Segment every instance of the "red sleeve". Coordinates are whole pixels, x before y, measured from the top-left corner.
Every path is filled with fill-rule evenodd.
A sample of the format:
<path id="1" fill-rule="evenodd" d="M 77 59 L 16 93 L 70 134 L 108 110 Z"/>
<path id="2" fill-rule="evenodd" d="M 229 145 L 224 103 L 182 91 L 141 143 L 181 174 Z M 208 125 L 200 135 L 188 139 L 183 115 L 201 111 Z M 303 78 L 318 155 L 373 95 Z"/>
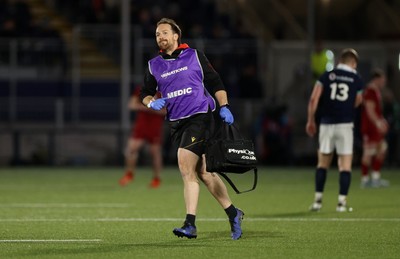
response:
<path id="1" fill-rule="evenodd" d="M 366 90 L 365 88 L 364 96 L 364 100 L 373 101 L 375 104 L 378 103 L 378 95 L 377 97 L 375 91 L 372 90 L 368 88 Z"/>
<path id="2" fill-rule="evenodd" d="M 382 113 L 380 100 L 380 96 L 378 96 L 378 94 L 375 90 L 367 88 L 364 93 L 364 102 L 369 101 L 373 102 L 375 107 L 375 111 L 378 116 L 381 117 L 383 116 Z"/>

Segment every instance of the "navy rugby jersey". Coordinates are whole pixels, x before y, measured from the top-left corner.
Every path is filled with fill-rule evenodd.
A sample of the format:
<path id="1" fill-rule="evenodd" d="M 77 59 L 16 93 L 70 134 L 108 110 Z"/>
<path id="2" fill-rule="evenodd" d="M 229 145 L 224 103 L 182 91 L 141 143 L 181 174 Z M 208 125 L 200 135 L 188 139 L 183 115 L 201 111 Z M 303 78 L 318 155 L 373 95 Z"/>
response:
<path id="1" fill-rule="evenodd" d="M 353 122 L 354 120 L 356 110 L 354 106 L 357 93 L 363 90 L 364 85 L 363 81 L 354 69 L 344 64 L 339 64 L 335 69 L 329 72 L 325 72 L 318 80 L 323 88 L 322 95 L 320 99 L 319 110 L 321 120 L 321 124 L 332 124 Z"/>
<path id="2" fill-rule="evenodd" d="M 185 44 L 181 44 L 183 45 L 170 56 L 162 53 L 148 62 L 148 70 L 145 76 L 145 83 L 141 94 L 142 100 L 146 95 L 151 95 L 156 90 L 160 91 L 163 98 L 167 98 L 167 120 L 174 121 L 186 118 L 196 114 L 208 112 L 209 109 L 215 110 L 216 104 L 214 99 L 205 86 L 205 84 L 212 84 L 208 87 L 213 89 L 213 93 L 224 88 L 219 76 L 211 66 L 203 53 L 189 47 Z"/>

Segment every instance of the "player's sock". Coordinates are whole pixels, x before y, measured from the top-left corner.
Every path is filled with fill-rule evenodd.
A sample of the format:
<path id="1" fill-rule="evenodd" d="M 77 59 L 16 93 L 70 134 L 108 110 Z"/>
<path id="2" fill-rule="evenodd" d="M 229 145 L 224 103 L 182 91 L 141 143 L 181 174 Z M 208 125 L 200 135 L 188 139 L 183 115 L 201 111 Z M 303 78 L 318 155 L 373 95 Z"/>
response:
<path id="1" fill-rule="evenodd" d="M 339 184 L 340 188 L 339 193 L 341 195 L 347 196 L 349 189 L 351 181 L 351 172 L 349 171 L 341 171 L 339 177 Z"/>
<path id="2" fill-rule="evenodd" d="M 374 157 L 372 161 L 372 163 L 371 167 L 373 171 L 377 171 L 378 172 L 380 171 L 383 164 L 383 160 L 380 158 Z"/>
<path id="3" fill-rule="evenodd" d="M 190 224 L 191 226 L 195 226 L 195 222 L 196 216 L 192 214 L 186 214 L 185 224 Z"/>
<path id="4" fill-rule="evenodd" d="M 236 207 L 232 204 L 227 208 L 226 207 L 225 211 L 228 216 L 230 220 L 232 220 L 237 216 L 237 212 Z"/>
<path id="5" fill-rule="evenodd" d="M 381 177 L 381 175 L 379 171 L 372 171 L 371 176 L 372 180 L 379 180 Z"/>
<path id="6" fill-rule="evenodd" d="M 367 176 L 368 178 L 369 172 L 369 166 L 367 164 L 363 163 L 361 163 L 361 173 L 362 177 Z"/>
<path id="7" fill-rule="evenodd" d="M 324 168 L 318 168 L 316 169 L 315 178 L 315 191 L 318 192 L 322 193 L 324 191 L 324 187 L 326 180 L 327 174 L 327 170 Z"/>
<path id="8" fill-rule="evenodd" d="M 347 199 L 347 195 L 339 195 L 338 198 L 338 204 L 341 204 L 341 206 L 346 206 Z"/>
<path id="9" fill-rule="evenodd" d="M 320 204 L 322 202 L 323 194 L 322 192 L 315 192 L 314 199 L 315 202 L 319 202 Z"/>

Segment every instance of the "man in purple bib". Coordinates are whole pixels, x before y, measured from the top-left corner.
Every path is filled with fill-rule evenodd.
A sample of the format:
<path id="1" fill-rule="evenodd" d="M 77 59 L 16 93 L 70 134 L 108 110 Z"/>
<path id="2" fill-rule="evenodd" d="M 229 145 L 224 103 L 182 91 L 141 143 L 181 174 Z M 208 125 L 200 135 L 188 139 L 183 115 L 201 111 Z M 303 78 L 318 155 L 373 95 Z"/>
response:
<path id="1" fill-rule="evenodd" d="M 200 188 L 198 178 L 202 181 L 225 211 L 229 218 L 232 239 L 236 240 L 240 238 L 242 234 L 241 224 L 244 213 L 233 205 L 228 194 L 226 186 L 216 173 L 206 172 L 204 153 L 205 153 L 205 143 L 212 133 L 214 126 L 213 113 L 216 109 L 216 100 L 220 108 L 218 113 L 224 122 L 230 124 L 234 123 L 234 118 L 229 108 L 227 93 L 219 75 L 214 69 L 202 51 L 190 48 L 187 44 L 181 44 L 181 30 L 173 19 L 163 18 L 157 23 L 156 34 L 156 40 L 160 50 L 159 55 L 148 62 L 148 68 L 145 74 L 143 87 L 141 91 L 142 103 L 151 109 L 159 110 L 166 106 L 167 113 L 166 117 L 171 128 L 171 138 L 178 144 L 177 159 L 184 185 L 184 197 L 186 208 L 186 218 L 182 227 L 173 229 L 173 233 L 178 237 L 197 238 L 197 232 L 195 222 Z M 158 90 L 161 94 L 161 98 L 155 99 L 154 96 Z"/>

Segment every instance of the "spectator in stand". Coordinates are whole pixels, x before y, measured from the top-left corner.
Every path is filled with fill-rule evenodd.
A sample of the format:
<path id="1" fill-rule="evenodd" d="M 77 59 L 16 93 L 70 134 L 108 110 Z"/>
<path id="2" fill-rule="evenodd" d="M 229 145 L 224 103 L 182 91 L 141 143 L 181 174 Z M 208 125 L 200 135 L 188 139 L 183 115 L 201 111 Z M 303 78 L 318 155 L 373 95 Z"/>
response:
<path id="1" fill-rule="evenodd" d="M 15 0 L 11 1 L 4 1 L 0 3 L 0 37 L 7 37 L 11 38 L 20 37 L 25 37 L 29 36 L 32 20 L 32 15 L 28 5 L 24 1 L 20 0 Z"/>
<path id="2" fill-rule="evenodd" d="M 254 62 L 250 62 L 246 64 L 245 63 L 244 67 L 241 72 L 242 74 L 240 75 L 238 84 L 239 86 L 240 92 L 239 96 L 242 98 L 255 99 L 259 99 L 263 98 L 262 84 L 257 75 L 257 68 Z"/>
<path id="3" fill-rule="evenodd" d="M 33 22 L 31 11 L 29 5 L 23 0 L 13 0 L 15 1 L 11 1 L 10 8 L 10 14 L 14 19 L 16 27 L 17 33 L 20 37 L 23 37 L 29 34 L 32 24 L 32 20 Z"/>
<path id="4" fill-rule="evenodd" d="M 9 18 L 5 18 L 1 25 L 0 26 L 0 38 L 13 38 L 18 36 L 16 29 L 15 21 L 13 19 Z"/>

